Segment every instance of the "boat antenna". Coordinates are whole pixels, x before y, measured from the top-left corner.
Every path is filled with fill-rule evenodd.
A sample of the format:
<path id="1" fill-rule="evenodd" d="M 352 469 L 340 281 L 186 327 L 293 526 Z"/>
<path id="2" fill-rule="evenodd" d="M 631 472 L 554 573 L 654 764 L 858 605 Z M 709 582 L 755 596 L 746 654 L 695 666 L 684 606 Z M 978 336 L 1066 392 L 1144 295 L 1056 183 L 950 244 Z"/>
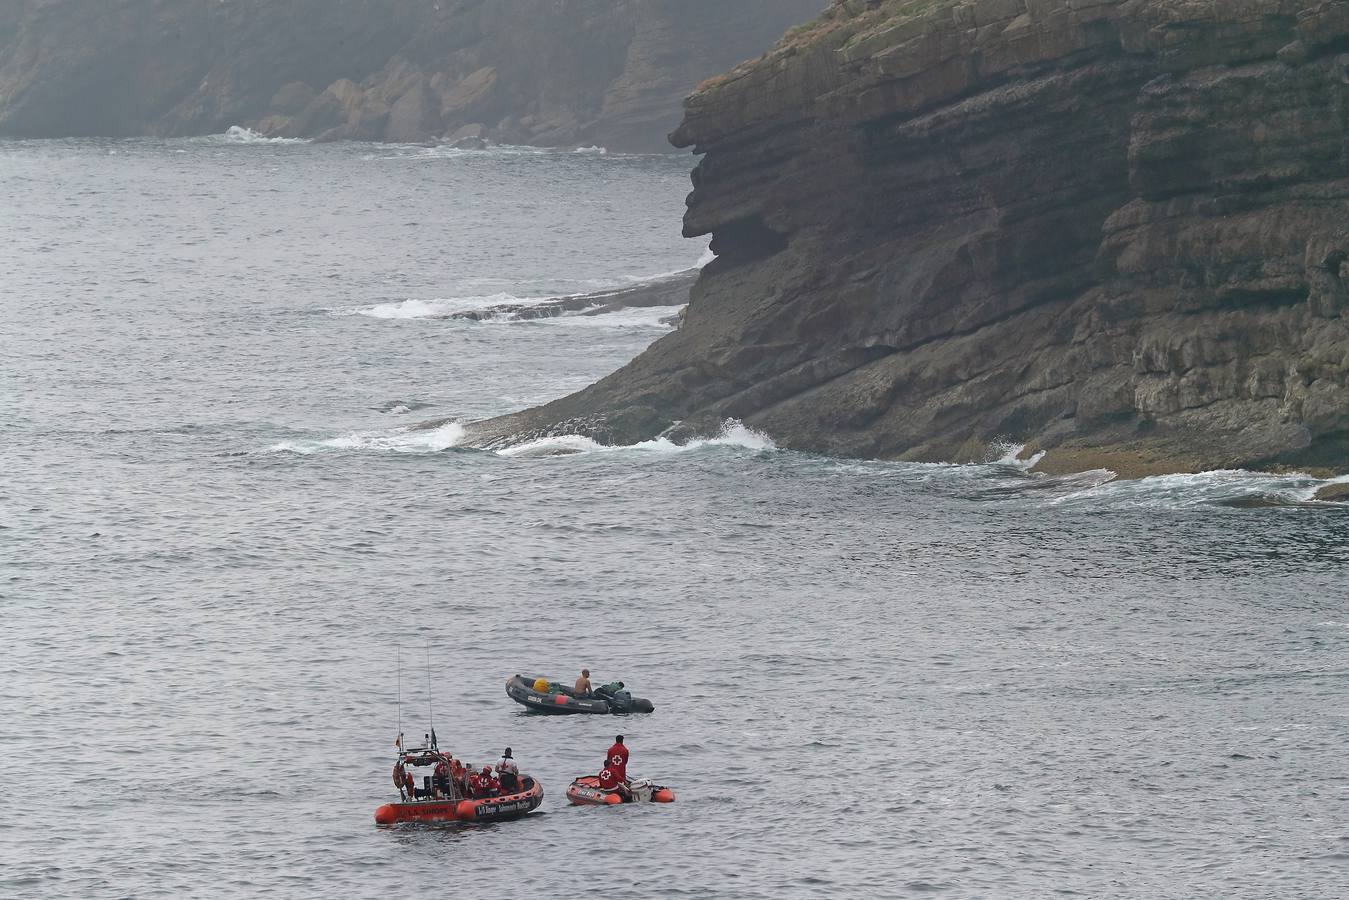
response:
<path id="1" fill-rule="evenodd" d="M 401 645 L 399 643 L 397 651 L 398 667 L 398 698 L 397 702 L 398 716 L 398 739 L 396 743 L 401 753 L 403 749 L 403 734 L 401 726 Z"/>
<path id="2" fill-rule="evenodd" d="M 428 714 L 431 731 L 430 738 L 430 745 L 432 749 L 437 749 L 437 743 L 435 733 L 432 703 L 431 686 L 430 649 L 430 641 L 428 637 L 426 647 L 427 674 L 428 694 Z"/>

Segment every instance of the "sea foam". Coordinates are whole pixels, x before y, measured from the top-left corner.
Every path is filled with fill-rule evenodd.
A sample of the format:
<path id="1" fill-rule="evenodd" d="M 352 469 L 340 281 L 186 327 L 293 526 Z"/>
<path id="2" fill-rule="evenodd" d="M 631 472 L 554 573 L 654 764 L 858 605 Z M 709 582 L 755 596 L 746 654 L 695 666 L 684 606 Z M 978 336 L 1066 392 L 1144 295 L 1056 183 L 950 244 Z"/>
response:
<path id="1" fill-rule="evenodd" d="M 429 428 L 412 426 L 385 430 L 359 431 L 342 436 L 323 440 L 281 442 L 266 448 L 267 452 L 282 452 L 306 455 L 332 450 L 377 451 L 411 453 L 439 452 L 459 445 L 464 440 L 465 428 L 456 421 Z"/>
<path id="2" fill-rule="evenodd" d="M 664 437 L 660 437 L 628 445 L 605 445 L 585 436 L 573 434 L 553 436 L 526 441 L 497 450 L 498 455 L 509 457 L 531 457 L 631 451 L 660 454 L 677 454 L 713 447 L 733 447 L 755 451 L 773 451 L 778 448 L 769 436 L 744 425 L 740 420 L 730 419 L 724 422 L 716 436 L 694 439 L 681 444 Z"/>
<path id="3" fill-rule="evenodd" d="M 236 125 L 229 127 L 225 133 L 219 137 L 228 143 L 241 144 L 301 144 L 310 143 L 306 139 L 295 138 L 270 137 L 245 127 Z"/>

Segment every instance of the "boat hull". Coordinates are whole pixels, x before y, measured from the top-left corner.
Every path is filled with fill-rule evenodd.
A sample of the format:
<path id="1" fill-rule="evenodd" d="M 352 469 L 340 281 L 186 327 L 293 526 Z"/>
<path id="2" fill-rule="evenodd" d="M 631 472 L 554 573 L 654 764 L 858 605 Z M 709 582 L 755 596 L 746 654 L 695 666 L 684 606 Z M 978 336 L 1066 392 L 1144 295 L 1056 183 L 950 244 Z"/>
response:
<path id="1" fill-rule="evenodd" d="M 553 715 L 596 714 L 600 715 L 619 714 L 630 712 L 651 712 L 654 708 L 650 701 L 633 697 L 629 709 L 614 709 L 614 702 L 600 697 L 577 697 L 567 690 L 545 693 L 533 690 L 535 678 L 517 675 L 507 680 L 506 692 L 509 697 L 535 713 Z"/>
<path id="2" fill-rule="evenodd" d="M 538 808 L 543 798 L 543 791 L 538 782 L 531 779 L 531 786 L 524 791 L 497 797 L 457 800 L 426 800 L 395 802 L 383 805 L 375 811 L 376 824 L 472 822 L 496 822 L 520 818 Z"/>

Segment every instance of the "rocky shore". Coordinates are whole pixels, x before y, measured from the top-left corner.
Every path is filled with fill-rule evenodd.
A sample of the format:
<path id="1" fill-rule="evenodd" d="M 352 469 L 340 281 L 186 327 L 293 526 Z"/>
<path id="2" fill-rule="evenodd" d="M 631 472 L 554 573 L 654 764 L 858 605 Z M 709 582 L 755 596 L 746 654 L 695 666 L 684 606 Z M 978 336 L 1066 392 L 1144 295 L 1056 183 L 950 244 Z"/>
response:
<path id="1" fill-rule="evenodd" d="M 1051 470 L 1106 467 L 1127 475 L 1232 467 L 1349 467 L 1349 67 L 1349 3 L 1323 0 L 871 0 L 845 0 L 789 36 L 764 58 L 733 70 L 693 93 L 673 142 L 702 154 L 684 221 L 686 236 L 711 235 L 716 258 L 701 274 L 682 325 L 627 366 L 577 395 L 472 428 L 479 443 L 567 429 L 626 444 L 661 432 L 708 432 L 731 416 L 766 432 L 781 446 L 836 455 L 927 461 L 981 460 L 995 441 L 1023 442 Z"/>
<path id="2" fill-rule="evenodd" d="M 0 137 L 191 135 L 218 133 L 238 124 L 270 136 L 415 142 L 445 140 L 467 147 L 488 141 L 549 146 L 604 146 L 614 150 L 667 151 L 666 135 L 679 121 L 681 99 L 702 80 L 771 47 L 787 28 L 818 13 L 827 0 L 386 0 L 212 0 L 10 0 L 0 5 Z"/>

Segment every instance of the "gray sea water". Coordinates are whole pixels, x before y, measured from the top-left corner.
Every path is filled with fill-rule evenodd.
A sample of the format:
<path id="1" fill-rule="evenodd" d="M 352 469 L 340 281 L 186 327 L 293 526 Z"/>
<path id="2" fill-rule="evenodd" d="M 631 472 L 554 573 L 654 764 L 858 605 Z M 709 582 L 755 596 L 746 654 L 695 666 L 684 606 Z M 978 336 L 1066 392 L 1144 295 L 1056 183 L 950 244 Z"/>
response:
<path id="1" fill-rule="evenodd" d="M 1021 897 L 1330 898 L 1349 888 L 1349 511 L 1309 501 L 1317 479 L 1232 472 L 1115 483 L 1104 471 L 1057 479 L 1031 475 L 1002 447 L 977 467 L 841 461 L 788 452 L 733 422 L 719 441 L 606 448 L 569 438 L 490 453 L 456 448 L 456 426 L 416 431 L 420 421 L 498 414 L 569 392 L 614 369 L 670 329 L 662 309 L 536 321 L 443 319 L 454 310 L 629 284 L 696 264 L 705 249 L 678 237 L 690 158 L 263 142 L 241 134 L 204 140 L 0 143 L 0 897 Z M 539 814 L 503 825 L 377 829 L 372 811 L 388 800 L 402 656 L 402 727 L 419 735 L 433 718 L 444 748 L 486 764 L 507 744 L 547 792 Z M 503 692 L 516 671 L 570 680 L 583 665 L 654 700 L 656 713 L 623 719 L 527 717 Z M 631 771 L 673 786 L 677 803 L 589 810 L 564 805 L 569 779 L 594 770 L 618 731 L 632 747 Z"/>

